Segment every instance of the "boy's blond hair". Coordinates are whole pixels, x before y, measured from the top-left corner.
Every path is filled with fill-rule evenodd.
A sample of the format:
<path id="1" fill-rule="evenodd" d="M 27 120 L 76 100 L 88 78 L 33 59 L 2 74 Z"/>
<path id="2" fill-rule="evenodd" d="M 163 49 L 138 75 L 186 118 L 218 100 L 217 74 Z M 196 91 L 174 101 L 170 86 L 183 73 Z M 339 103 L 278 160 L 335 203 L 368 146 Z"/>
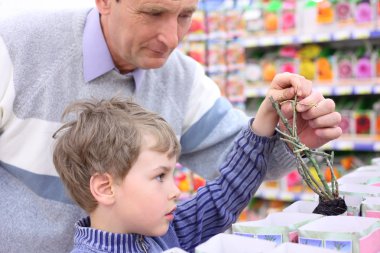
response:
<path id="1" fill-rule="evenodd" d="M 180 154 L 180 145 L 175 134 L 167 122 L 160 116 L 143 108 L 129 100 L 118 97 L 107 100 L 91 100 L 79 101 L 68 106 L 62 115 L 62 119 L 75 111 L 77 118 L 66 123 L 52 136 L 57 139 L 53 155 L 53 161 L 58 174 L 74 200 L 87 212 L 93 211 L 98 204 L 90 192 L 90 177 L 96 173 L 110 173 L 116 180 L 124 178 L 139 156 L 142 143 L 143 135 L 148 134 L 152 135 L 156 141 L 153 150 L 165 153 L 171 158 Z"/>

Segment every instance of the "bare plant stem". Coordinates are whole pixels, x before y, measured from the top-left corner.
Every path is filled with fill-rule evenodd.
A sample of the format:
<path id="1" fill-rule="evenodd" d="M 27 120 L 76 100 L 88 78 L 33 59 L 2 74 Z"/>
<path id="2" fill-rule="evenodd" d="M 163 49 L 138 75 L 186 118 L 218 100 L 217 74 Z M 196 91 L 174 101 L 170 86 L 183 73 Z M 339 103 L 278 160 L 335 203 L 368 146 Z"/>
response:
<path id="1" fill-rule="evenodd" d="M 286 129 L 287 133 L 283 132 L 276 127 L 276 131 L 281 135 L 283 140 L 292 146 L 292 150 L 297 160 L 297 169 L 304 181 L 315 193 L 319 195 L 322 200 L 333 200 L 339 198 L 338 186 L 336 178 L 332 167 L 334 155 L 323 152 L 317 150 L 313 150 L 305 146 L 299 139 L 297 132 L 297 114 L 296 110 L 297 100 L 297 96 L 292 100 L 285 101 L 280 104 L 287 102 L 292 103 L 293 113 L 293 118 L 292 125 L 290 125 L 288 120 L 281 111 L 279 103 L 272 98 L 274 97 L 269 97 L 270 100 Z M 331 177 L 331 189 L 329 186 L 321 171 L 320 165 L 318 163 L 316 157 L 322 157 L 330 169 Z M 315 169 L 317 175 L 313 176 L 309 169 L 308 164 L 311 164 Z M 304 159 L 306 159 L 307 163 Z"/>

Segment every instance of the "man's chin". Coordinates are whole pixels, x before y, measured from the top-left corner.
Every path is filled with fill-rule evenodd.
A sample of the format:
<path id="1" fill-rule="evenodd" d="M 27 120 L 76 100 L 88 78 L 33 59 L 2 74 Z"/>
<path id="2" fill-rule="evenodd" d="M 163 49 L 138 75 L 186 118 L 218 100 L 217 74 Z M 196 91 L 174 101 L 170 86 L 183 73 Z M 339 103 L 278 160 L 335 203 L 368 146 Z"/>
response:
<path id="1" fill-rule="evenodd" d="M 156 59 L 147 61 L 142 64 L 141 63 L 141 68 L 146 69 L 155 69 L 160 68 L 166 63 L 167 59 L 168 58 L 159 58 L 161 59 Z"/>

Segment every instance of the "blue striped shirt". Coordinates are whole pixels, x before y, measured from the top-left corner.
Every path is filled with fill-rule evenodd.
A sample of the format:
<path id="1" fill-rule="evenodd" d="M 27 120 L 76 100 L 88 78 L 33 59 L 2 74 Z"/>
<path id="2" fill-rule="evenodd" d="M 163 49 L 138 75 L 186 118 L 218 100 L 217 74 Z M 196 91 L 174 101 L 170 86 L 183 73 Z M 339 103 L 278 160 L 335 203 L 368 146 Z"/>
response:
<path id="1" fill-rule="evenodd" d="M 273 148 L 277 136 L 269 138 L 255 135 L 249 127 L 241 131 L 235 140 L 234 145 L 227 156 L 220 170 L 220 175 L 217 179 L 207 182 L 206 186 L 199 189 L 197 194 L 191 199 L 179 204 L 174 215 L 174 219 L 165 235 L 160 237 L 150 237 L 134 234 L 116 234 L 98 230 L 91 228 L 89 216 L 76 223 L 76 227 L 73 253 L 102 252 L 161 252 L 170 248 L 177 247 L 193 253 L 196 246 L 206 241 L 211 237 L 228 229 L 248 203 L 252 196 L 264 179 L 270 154 Z"/>

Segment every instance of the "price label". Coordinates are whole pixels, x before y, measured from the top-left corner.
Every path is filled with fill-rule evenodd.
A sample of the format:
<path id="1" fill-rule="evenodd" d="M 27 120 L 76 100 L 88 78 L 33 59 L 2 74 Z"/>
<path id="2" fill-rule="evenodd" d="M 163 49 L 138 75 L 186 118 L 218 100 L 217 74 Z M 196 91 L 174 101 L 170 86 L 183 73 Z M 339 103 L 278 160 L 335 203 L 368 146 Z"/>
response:
<path id="1" fill-rule="evenodd" d="M 302 43 L 308 43 L 313 42 L 313 37 L 310 35 L 303 35 L 299 36 L 299 41 Z"/>
<path id="2" fill-rule="evenodd" d="M 380 151 L 380 142 L 375 142 L 373 146 L 374 151 Z"/>
<path id="3" fill-rule="evenodd" d="M 337 141 L 335 146 L 336 146 L 337 151 L 338 150 L 345 150 L 345 151 L 349 150 L 353 150 L 354 148 L 354 143 L 351 141 Z"/>
<path id="4" fill-rule="evenodd" d="M 282 45 L 286 45 L 294 43 L 293 42 L 293 37 L 289 36 L 282 36 L 278 38 L 278 44 Z"/>
<path id="5" fill-rule="evenodd" d="M 374 85 L 373 88 L 373 93 L 376 94 L 380 94 L 380 85 Z"/>
<path id="6" fill-rule="evenodd" d="M 264 86 L 266 87 L 261 87 L 259 90 L 259 94 L 261 97 L 265 97 L 269 88 L 270 87 Z"/>
<path id="7" fill-rule="evenodd" d="M 332 142 L 330 141 L 331 142 L 327 143 L 321 147 L 323 150 L 332 150 L 333 148 Z"/>
<path id="8" fill-rule="evenodd" d="M 366 39 L 370 37 L 370 31 L 366 30 L 356 30 L 358 31 L 354 31 L 353 34 L 353 38 L 356 39 Z"/>
<path id="9" fill-rule="evenodd" d="M 245 89 L 245 93 L 247 97 L 259 97 L 259 89 L 256 87 L 251 87 L 247 86 Z"/>
<path id="10" fill-rule="evenodd" d="M 333 87 L 331 86 L 316 86 L 315 88 L 324 95 L 333 95 Z"/>
<path id="11" fill-rule="evenodd" d="M 334 89 L 334 95 L 349 95 L 353 94 L 353 86 L 336 86 Z"/>
<path id="12" fill-rule="evenodd" d="M 247 38 L 249 39 L 244 39 L 243 42 L 244 47 L 255 47 L 259 45 L 257 44 L 259 44 L 257 39 L 251 38 Z"/>
<path id="13" fill-rule="evenodd" d="M 372 85 L 357 85 L 359 86 L 355 86 L 355 88 L 354 93 L 360 95 L 368 94 L 372 94 Z"/>
<path id="14" fill-rule="evenodd" d="M 285 201 L 294 201 L 295 199 L 295 198 L 294 194 L 293 194 L 289 192 L 285 192 L 281 193 L 281 199 Z"/>
<path id="15" fill-rule="evenodd" d="M 260 38 L 259 43 L 262 46 L 266 46 L 275 45 L 275 41 L 276 42 L 274 37 L 262 37 L 264 38 Z"/>
<path id="16" fill-rule="evenodd" d="M 336 40 L 347 40 L 349 39 L 351 34 L 350 33 L 349 31 L 339 31 L 333 34 L 333 39 Z"/>
<path id="17" fill-rule="evenodd" d="M 328 34 L 317 34 L 315 39 L 316 39 L 317 42 L 323 42 L 330 41 L 330 37 L 332 37 Z"/>

